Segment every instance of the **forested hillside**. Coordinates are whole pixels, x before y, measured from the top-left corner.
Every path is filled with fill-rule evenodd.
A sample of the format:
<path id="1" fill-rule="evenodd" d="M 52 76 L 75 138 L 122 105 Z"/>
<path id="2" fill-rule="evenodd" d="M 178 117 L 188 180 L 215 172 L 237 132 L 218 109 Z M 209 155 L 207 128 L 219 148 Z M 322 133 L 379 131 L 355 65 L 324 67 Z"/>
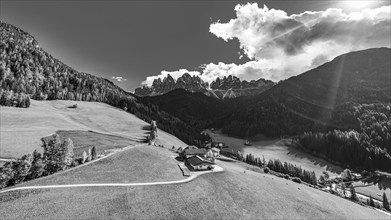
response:
<path id="1" fill-rule="evenodd" d="M 162 110 L 167 112 L 181 119 L 185 122 L 201 129 L 203 128 L 214 127 L 230 112 L 232 105 L 228 103 L 233 100 L 222 100 L 211 97 L 206 95 L 202 93 L 195 93 L 187 91 L 183 89 L 177 89 L 163 95 L 157 96 L 146 96 L 141 99 L 146 102 L 150 102 L 158 106 Z"/>
<path id="2" fill-rule="evenodd" d="M 330 131 L 326 133 L 316 132 L 307 132 L 297 138 L 296 141 L 301 147 L 310 152 L 332 161 L 351 166 L 366 169 L 378 169 L 391 172 L 391 104 L 377 104 L 360 104 L 345 113 L 353 115 L 358 119 L 359 125 L 358 129 L 345 131 L 337 130 Z"/>
<path id="3" fill-rule="evenodd" d="M 292 135 L 301 134 L 306 131 L 326 131 L 334 129 L 340 129 L 344 130 L 352 128 L 357 129 L 359 124 L 358 119 L 345 109 L 353 108 L 359 104 L 386 103 L 391 103 L 391 72 L 390 68 L 391 50 L 387 48 L 376 48 L 361 51 L 353 52 L 339 56 L 332 61 L 297 76 L 288 79 L 259 95 L 238 104 L 236 108 L 232 113 L 223 129 L 225 133 L 244 137 L 247 133 L 251 135 L 262 133 L 269 136 Z"/>
<path id="4" fill-rule="evenodd" d="M 37 100 L 52 100 L 59 99 L 66 100 L 93 101 L 104 102 L 119 108 L 125 109 L 129 112 L 134 114 L 145 121 L 157 120 L 159 128 L 173 134 L 188 144 L 195 144 L 199 145 L 202 138 L 200 131 L 188 125 L 179 119 L 159 110 L 157 106 L 149 103 L 141 103 L 131 94 L 121 89 L 109 80 L 86 73 L 80 72 L 68 66 L 52 56 L 39 47 L 38 43 L 31 35 L 16 27 L 1 21 L 0 26 L 1 41 L 0 42 L 0 105 L 20 107 L 29 107 L 30 103 L 30 98 Z"/>

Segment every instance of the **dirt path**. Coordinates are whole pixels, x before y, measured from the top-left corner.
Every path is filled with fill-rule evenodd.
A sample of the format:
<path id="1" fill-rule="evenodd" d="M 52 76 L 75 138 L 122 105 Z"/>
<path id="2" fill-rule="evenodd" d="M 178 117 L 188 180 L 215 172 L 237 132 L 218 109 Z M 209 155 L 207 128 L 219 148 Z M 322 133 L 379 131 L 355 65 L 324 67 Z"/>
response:
<path id="1" fill-rule="evenodd" d="M 187 183 L 204 174 L 210 173 L 221 172 L 225 170 L 219 166 L 215 166 L 214 170 L 209 171 L 205 171 L 193 173 L 190 177 L 182 180 L 173 181 L 157 182 L 135 183 L 104 183 L 82 184 L 75 184 L 57 185 L 35 186 L 33 186 L 17 187 L 1 191 L 0 190 L 0 194 L 3 193 L 14 191 L 22 190 L 35 189 L 43 189 L 64 188 L 86 187 L 116 187 L 137 186 L 146 186 L 163 185 L 176 184 Z"/>

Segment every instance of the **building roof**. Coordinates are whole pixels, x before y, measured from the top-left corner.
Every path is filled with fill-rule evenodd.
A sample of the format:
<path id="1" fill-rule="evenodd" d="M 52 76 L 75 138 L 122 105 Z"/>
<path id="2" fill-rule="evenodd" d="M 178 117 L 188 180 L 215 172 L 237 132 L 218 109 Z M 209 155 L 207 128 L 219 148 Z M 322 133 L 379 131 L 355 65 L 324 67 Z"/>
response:
<path id="1" fill-rule="evenodd" d="M 220 152 L 220 149 L 219 149 L 215 147 L 211 148 L 211 150 L 216 152 Z"/>
<path id="2" fill-rule="evenodd" d="M 203 159 L 197 155 L 192 157 L 191 157 L 187 159 L 187 161 L 190 165 L 194 166 L 203 165 L 212 165 L 213 163 L 209 161 Z"/>
<path id="3" fill-rule="evenodd" d="M 207 150 L 206 152 L 206 149 L 200 148 L 202 149 L 187 149 L 183 151 L 183 154 L 186 155 L 202 155 L 206 154 Z"/>
<path id="4" fill-rule="evenodd" d="M 193 145 L 190 145 L 184 148 L 185 149 L 197 149 L 199 148 Z"/>

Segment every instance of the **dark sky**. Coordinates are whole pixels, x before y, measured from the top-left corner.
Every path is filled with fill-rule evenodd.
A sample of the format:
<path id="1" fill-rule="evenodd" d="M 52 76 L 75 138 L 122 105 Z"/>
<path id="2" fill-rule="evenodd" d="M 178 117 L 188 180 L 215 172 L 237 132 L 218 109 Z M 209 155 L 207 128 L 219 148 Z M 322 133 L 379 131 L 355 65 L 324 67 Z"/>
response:
<path id="1" fill-rule="evenodd" d="M 126 82 L 115 82 L 127 90 L 134 90 L 147 76 L 159 74 L 161 70 L 174 71 L 182 68 L 193 70 L 203 64 L 214 62 L 234 63 L 239 64 L 247 62 L 247 58 L 239 60 L 239 44 L 237 40 L 226 42 L 209 33 L 209 25 L 214 21 L 226 22 L 235 17 L 234 7 L 239 3 L 247 3 L 243 1 L 109 1 L 6 1 L 0 0 L 1 20 L 17 26 L 33 35 L 38 41 L 42 48 L 75 69 L 108 78 L 119 76 L 126 78 Z M 285 11 L 289 14 L 303 12 L 307 10 L 324 10 L 335 5 L 335 1 L 310 0 L 304 1 L 257 1 L 259 5 L 265 4 L 270 8 L 277 8 Z"/>

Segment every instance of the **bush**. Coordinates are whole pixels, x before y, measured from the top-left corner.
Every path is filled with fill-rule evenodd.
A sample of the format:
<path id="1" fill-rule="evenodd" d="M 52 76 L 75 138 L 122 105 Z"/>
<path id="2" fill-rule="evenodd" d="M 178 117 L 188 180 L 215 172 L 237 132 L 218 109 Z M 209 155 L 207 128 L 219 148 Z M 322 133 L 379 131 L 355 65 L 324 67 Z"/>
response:
<path id="1" fill-rule="evenodd" d="M 269 173 L 270 169 L 267 167 L 265 167 L 264 170 L 265 173 Z"/>
<path id="2" fill-rule="evenodd" d="M 300 183 L 302 182 L 300 178 L 296 177 L 292 177 L 294 178 L 291 179 L 293 182 Z"/>
<path id="3" fill-rule="evenodd" d="M 91 152 L 92 160 L 95 160 L 97 157 L 96 147 L 94 146 L 93 145 Z"/>
<path id="4" fill-rule="evenodd" d="M 84 164 L 86 162 L 87 158 L 88 157 L 86 152 L 84 150 L 83 152 L 81 162 L 81 164 Z"/>

